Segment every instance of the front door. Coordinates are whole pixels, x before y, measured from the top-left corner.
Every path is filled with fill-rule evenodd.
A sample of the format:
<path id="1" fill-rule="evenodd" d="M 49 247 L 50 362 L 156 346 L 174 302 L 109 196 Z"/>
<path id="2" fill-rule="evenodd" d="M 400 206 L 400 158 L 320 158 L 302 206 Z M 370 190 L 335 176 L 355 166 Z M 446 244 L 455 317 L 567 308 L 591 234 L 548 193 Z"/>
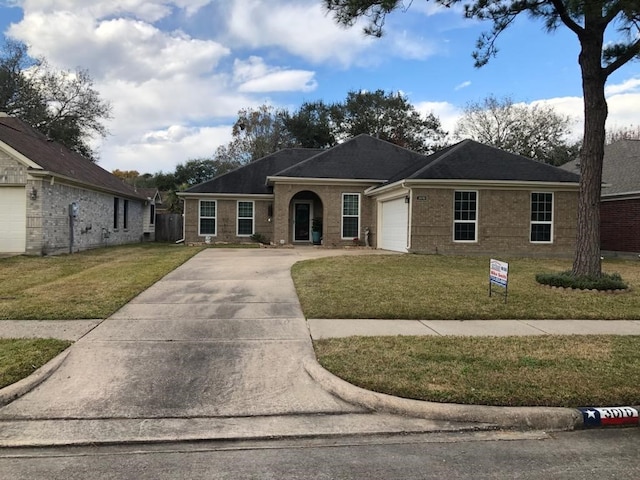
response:
<path id="1" fill-rule="evenodd" d="M 294 203 L 294 242 L 310 241 L 311 221 L 311 204 L 307 202 L 308 203 Z"/>

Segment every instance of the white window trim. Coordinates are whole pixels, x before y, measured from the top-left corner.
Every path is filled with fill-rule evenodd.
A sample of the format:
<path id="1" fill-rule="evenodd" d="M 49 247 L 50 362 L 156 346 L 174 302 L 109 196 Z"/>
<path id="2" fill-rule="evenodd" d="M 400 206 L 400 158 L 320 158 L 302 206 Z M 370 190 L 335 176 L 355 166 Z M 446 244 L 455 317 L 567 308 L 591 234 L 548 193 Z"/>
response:
<path id="1" fill-rule="evenodd" d="M 217 212 L 218 214 L 217 200 L 199 200 L 198 207 L 198 235 L 201 236 L 213 236 L 213 237 L 217 236 L 218 231 L 217 222 Z M 216 215 L 214 217 L 204 216 L 204 218 L 201 214 L 201 208 L 202 202 L 213 202 L 215 205 L 215 211 Z M 215 234 L 207 233 L 201 233 L 201 219 L 214 219 L 214 224 Z"/>
<path id="2" fill-rule="evenodd" d="M 531 192 L 529 202 L 529 217 L 531 220 L 532 208 L 533 194 L 551 194 L 551 221 L 536 221 L 530 220 L 529 242 L 533 244 L 553 244 L 554 234 L 554 223 L 555 201 L 555 197 L 554 192 Z M 534 223 L 536 225 L 545 225 L 550 224 L 550 241 L 535 241 L 531 240 L 532 232 Z"/>
<path id="3" fill-rule="evenodd" d="M 350 193 L 350 192 L 342 193 L 342 199 L 340 207 L 341 209 L 341 240 L 352 240 L 356 238 L 360 239 L 361 237 L 360 229 L 361 225 L 361 208 L 362 204 L 361 199 L 361 194 L 356 192 Z M 347 195 L 351 196 L 356 195 L 358 198 L 358 204 L 357 225 L 357 229 L 358 233 L 356 237 L 351 236 L 347 237 L 342 236 L 344 232 L 344 221 L 345 217 L 344 212 L 344 202 Z M 347 215 L 346 218 L 354 218 L 354 215 Z"/>
<path id="4" fill-rule="evenodd" d="M 251 237 L 255 232 L 255 202 L 251 200 L 238 200 L 236 203 L 236 236 L 241 237 Z M 251 227 L 252 233 L 250 234 L 240 234 L 239 231 L 240 220 L 239 211 L 240 203 L 252 203 L 252 217 L 241 217 L 246 220 L 246 219 L 251 218 L 252 224 L 252 229 Z"/>
<path id="5" fill-rule="evenodd" d="M 478 243 L 478 226 L 480 197 L 478 190 L 454 190 L 453 201 L 453 217 L 452 238 L 454 243 L 466 243 L 470 244 L 474 243 Z M 456 204 L 456 192 L 465 193 L 467 192 L 476 194 L 476 201 L 475 220 L 455 220 Z M 474 240 L 456 240 L 455 235 L 455 225 L 458 223 L 462 223 L 466 224 L 474 222 Z"/>

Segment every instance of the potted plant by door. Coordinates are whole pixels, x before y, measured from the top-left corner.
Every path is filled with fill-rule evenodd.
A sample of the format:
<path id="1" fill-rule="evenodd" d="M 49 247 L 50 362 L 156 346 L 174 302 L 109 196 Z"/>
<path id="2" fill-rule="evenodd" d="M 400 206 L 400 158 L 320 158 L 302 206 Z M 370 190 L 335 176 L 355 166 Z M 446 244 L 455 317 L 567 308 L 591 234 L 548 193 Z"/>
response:
<path id="1" fill-rule="evenodd" d="M 314 245 L 320 245 L 322 236 L 322 217 L 314 217 L 312 221 L 312 241 Z"/>

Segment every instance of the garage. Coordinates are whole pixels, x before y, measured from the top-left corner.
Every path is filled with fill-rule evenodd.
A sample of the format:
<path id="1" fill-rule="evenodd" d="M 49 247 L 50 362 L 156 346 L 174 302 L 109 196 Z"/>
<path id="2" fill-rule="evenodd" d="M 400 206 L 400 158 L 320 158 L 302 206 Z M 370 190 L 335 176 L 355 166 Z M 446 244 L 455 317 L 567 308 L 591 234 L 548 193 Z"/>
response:
<path id="1" fill-rule="evenodd" d="M 25 187 L 0 187 L 0 253 L 25 253 L 26 247 L 26 196 Z"/>
<path id="2" fill-rule="evenodd" d="M 378 248 L 394 251 L 403 252 L 407 252 L 408 240 L 408 209 L 409 205 L 405 201 L 405 196 L 392 200 L 380 202 L 380 231 L 379 238 L 380 240 Z"/>

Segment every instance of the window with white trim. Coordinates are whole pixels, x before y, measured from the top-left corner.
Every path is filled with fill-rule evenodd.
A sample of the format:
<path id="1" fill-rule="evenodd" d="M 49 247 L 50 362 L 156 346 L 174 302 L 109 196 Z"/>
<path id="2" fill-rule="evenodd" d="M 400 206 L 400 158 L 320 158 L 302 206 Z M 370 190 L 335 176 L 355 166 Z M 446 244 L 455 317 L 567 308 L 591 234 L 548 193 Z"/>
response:
<path id="1" fill-rule="evenodd" d="M 217 202 L 214 200 L 200 200 L 199 207 L 199 235 L 216 235 L 216 223 L 217 219 L 216 215 L 217 207 Z"/>
<path id="2" fill-rule="evenodd" d="M 477 191 L 455 191 L 454 196 L 454 241 L 461 242 L 477 242 Z"/>
<path id="3" fill-rule="evenodd" d="M 360 237 L 360 194 L 356 193 L 342 193 L 342 239 L 352 239 Z"/>
<path id="4" fill-rule="evenodd" d="M 530 241 L 533 243 L 551 243 L 553 236 L 553 193 L 543 193 L 533 192 L 531 195 L 531 220 Z"/>
<path id="5" fill-rule="evenodd" d="M 254 201 L 237 201 L 237 236 L 251 236 L 254 232 Z"/>

